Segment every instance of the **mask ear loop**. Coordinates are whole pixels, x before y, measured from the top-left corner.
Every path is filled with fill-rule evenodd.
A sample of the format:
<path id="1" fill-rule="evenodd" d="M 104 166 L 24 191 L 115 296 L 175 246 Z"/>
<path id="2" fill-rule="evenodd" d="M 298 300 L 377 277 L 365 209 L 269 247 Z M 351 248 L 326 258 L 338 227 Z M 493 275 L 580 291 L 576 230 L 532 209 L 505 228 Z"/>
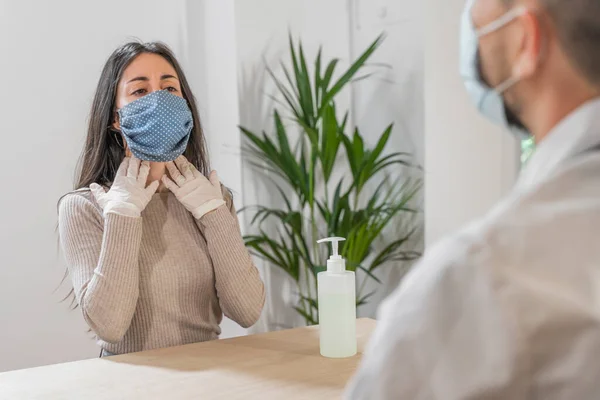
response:
<path id="1" fill-rule="evenodd" d="M 501 17 L 485 26 L 476 31 L 477 37 L 480 38 L 484 36 L 488 35 L 498 30 L 506 25 L 511 22 L 518 17 L 528 12 L 528 8 L 524 6 L 519 6 L 509 11 Z"/>
<path id="2" fill-rule="evenodd" d="M 519 6 L 510 11 L 499 19 L 480 29 L 477 33 L 478 37 L 481 37 L 489 34 L 501 28 L 516 18 L 530 11 L 524 6 Z M 519 70 L 517 69 L 515 74 L 513 70 L 513 75 L 494 89 L 498 94 L 502 94 L 519 82 L 521 78 Z M 546 46 L 542 42 L 542 47 L 537 56 L 537 61 L 539 62 L 546 50 Z"/>
<path id="3" fill-rule="evenodd" d="M 523 6 L 519 6 L 509 11 L 501 17 L 485 26 L 479 29 L 476 33 L 478 38 L 480 38 L 490 34 L 500 29 L 511 22 L 515 19 L 525 14 L 529 11 L 527 7 Z M 521 77 L 517 74 L 512 76 L 493 89 L 497 93 L 501 95 L 520 81 Z"/>
<path id="4" fill-rule="evenodd" d="M 113 138 L 122 149 L 126 149 L 125 148 L 123 141 L 122 132 L 118 129 L 116 129 L 112 124 L 107 127 L 110 133 L 111 132 Z M 115 117 L 117 116 L 120 110 L 117 109 L 115 112 Z"/>
<path id="5" fill-rule="evenodd" d="M 122 140 L 121 131 L 115 128 L 111 125 L 110 124 L 107 128 L 111 135 L 120 148 L 125 149 L 125 147 Z"/>

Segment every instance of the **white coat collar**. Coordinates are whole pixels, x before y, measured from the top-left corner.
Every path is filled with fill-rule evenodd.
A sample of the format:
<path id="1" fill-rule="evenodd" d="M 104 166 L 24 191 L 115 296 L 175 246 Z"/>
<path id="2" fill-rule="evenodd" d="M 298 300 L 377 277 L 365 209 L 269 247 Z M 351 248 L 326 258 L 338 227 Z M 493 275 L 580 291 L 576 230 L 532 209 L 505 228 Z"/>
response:
<path id="1" fill-rule="evenodd" d="M 553 173 L 563 162 L 600 144 L 600 98 L 596 98 L 583 104 L 557 124 L 548 135 L 538 146 L 535 152 L 520 176 L 518 186 L 530 186 L 542 181 Z"/>

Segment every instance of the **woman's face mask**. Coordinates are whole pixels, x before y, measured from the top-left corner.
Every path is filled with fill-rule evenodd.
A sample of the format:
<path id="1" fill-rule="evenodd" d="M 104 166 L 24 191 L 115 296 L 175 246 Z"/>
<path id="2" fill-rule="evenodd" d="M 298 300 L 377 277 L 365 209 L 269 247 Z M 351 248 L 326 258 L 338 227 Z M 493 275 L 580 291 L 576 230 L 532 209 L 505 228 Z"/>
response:
<path id="1" fill-rule="evenodd" d="M 503 28 L 513 20 L 527 12 L 527 8 L 520 6 L 511 10 L 496 20 L 478 30 L 475 28 L 472 17 L 472 9 L 476 0 L 469 0 L 464 11 L 461 24 L 460 72 L 466 88 L 473 102 L 481 113 L 492 121 L 506 128 L 518 137 L 525 138 L 530 135 L 518 118 L 507 106 L 502 94 L 522 79 L 517 74 L 509 77 L 495 88 L 490 87 L 484 80 L 481 70 L 481 56 L 479 50 L 479 39 Z"/>
<path id="2" fill-rule="evenodd" d="M 134 156 L 144 161 L 159 162 L 165 162 L 172 161 L 185 152 L 193 126 L 193 119 L 192 114 L 185 99 L 170 93 L 166 90 L 158 90 L 144 96 L 124 106 L 118 111 L 120 128 L 130 150 Z"/>

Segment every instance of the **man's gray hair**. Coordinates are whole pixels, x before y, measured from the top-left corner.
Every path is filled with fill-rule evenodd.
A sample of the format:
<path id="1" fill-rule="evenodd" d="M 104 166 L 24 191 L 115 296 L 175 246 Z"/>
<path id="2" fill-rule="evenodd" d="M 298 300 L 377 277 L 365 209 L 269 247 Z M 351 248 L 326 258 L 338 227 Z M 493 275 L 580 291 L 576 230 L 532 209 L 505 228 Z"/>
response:
<path id="1" fill-rule="evenodd" d="M 565 52 L 575 67 L 594 85 L 600 85 L 600 0 L 538 0 L 540 4 L 549 14 L 557 30 L 558 37 Z M 514 6 L 515 0 L 501 0 L 509 7 Z"/>

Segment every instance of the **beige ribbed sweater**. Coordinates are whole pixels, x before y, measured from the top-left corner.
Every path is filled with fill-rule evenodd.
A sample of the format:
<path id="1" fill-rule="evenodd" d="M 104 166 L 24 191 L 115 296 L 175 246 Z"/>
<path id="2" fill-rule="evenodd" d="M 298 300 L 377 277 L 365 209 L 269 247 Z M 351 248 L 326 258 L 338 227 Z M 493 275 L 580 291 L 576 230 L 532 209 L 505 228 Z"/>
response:
<path id="1" fill-rule="evenodd" d="M 223 314 L 245 327 L 253 325 L 260 316 L 265 298 L 264 286 L 242 240 L 235 211 L 231 201 L 197 221 L 171 193 L 156 193 L 140 218 L 125 217 L 109 213 L 105 219 L 100 208 L 89 191 L 80 191 L 67 195 L 59 204 L 59 228 L 60 238 L 77 300 L 86 321 L 97 336 L 99 345 L 109 352 L 119 354 L 210 340 L 218 338 Z"/>

